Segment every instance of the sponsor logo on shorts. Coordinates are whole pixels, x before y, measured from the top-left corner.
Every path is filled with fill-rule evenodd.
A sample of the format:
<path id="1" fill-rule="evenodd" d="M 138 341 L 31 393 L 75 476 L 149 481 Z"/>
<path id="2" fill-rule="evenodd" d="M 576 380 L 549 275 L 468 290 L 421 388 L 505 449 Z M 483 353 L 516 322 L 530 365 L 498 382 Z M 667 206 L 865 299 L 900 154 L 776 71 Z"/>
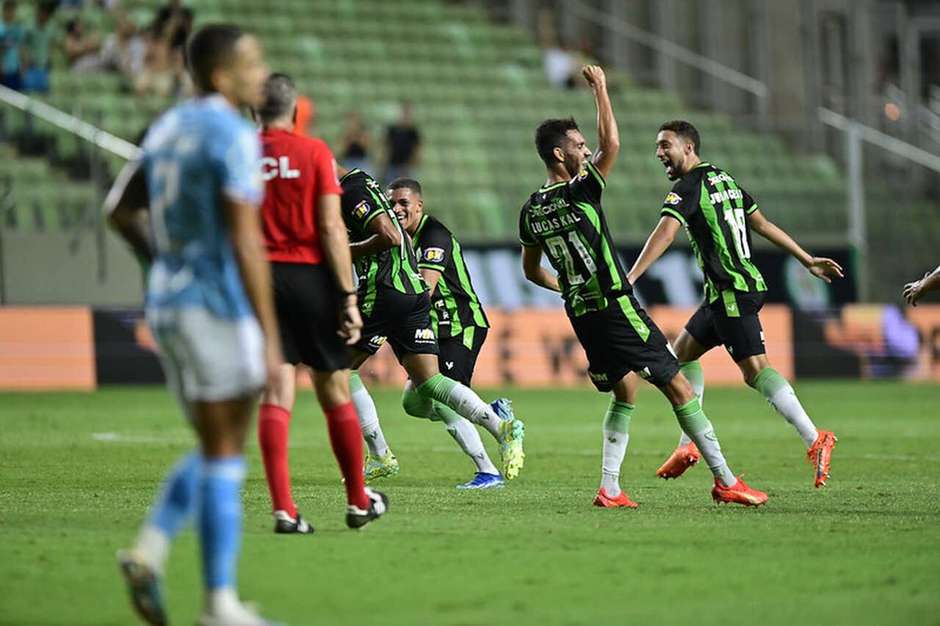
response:
<path id="1" fill-rule="evenodd" d="M 649 367 L 644 367 L 643 369 L 636 372 L 641 378 L 645 379 L 649 379 L 652 375 L 650 370 Z"/>
<path id="2" fill-rule="evenodd" d="M 370 211 L 370 205 L 368 201 L 364 200 L 355 206 L 353 212 L 354 216 L 358 219 L 362 219 L 368 215 Z"/>
<path id="3" fill-rule="evenodd" d="M 454 362 L 452 361 L 447 361 L 445 362 L 445 366 L 448 370 L 452 370 L 454 366 Z"/>
<path id="4" fill-rule="evenodd" d="M 381 336 L 377 335 L 370 338 L 369 341 L 370 346 L 377 348 L 381 347 L 387 340 L 387 336 Z"/>
<path id="5" fill-rule="evenodd" d="M 664 205 L 665 204 L 673 206 L 677 206 L 682 200 L 680 196 L 674 192 L 670 192 L 666 197 L 664 201 Z"/>
<path id="6" fill-rule="evenodd" d="M 589 371 L 589 376 L 593 381 L 600 382 L 608 382 L 608 375 L 605 373 L 597 373 Z"/>
<path id="7" fill-rule="evenodd" d="M 423 250 L 423 257 L 425 261 L 430 262 L 439 262 L 443 261 L 444 257 L 444 249 L 437 247 L 431 247 Z"/>
<path id="8" fill-rule="evenodd" d="M 433 343 L 436 341 L 434 333 L 432 329 L 428 328 L 422 329 L 416 329 L 414 338 L 416 343 Z"/>

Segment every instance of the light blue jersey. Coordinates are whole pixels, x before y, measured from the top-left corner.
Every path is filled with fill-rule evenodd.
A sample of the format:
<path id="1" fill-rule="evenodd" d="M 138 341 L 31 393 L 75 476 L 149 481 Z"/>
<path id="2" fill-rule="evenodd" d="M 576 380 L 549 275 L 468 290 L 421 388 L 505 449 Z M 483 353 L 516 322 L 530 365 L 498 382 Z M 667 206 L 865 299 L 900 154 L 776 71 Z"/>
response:
<path id="1" fill-rule="evenodd" d="M 243 287 L 222 204 L 223 197 L 259 206 L 263 195 L 263 183 L 260 176 L 261 149 L 256 129 L 219 95 L 186 101 L 168 111 L 155 122 L 144 140 L 142 161 L 149 191 L 152 235 L 157 255 L 150 272 L 146 298 L 148 310 L 154 313 L 167 309 L 200 308 L 221 319 L 234 320 L 254 316 Z"/>

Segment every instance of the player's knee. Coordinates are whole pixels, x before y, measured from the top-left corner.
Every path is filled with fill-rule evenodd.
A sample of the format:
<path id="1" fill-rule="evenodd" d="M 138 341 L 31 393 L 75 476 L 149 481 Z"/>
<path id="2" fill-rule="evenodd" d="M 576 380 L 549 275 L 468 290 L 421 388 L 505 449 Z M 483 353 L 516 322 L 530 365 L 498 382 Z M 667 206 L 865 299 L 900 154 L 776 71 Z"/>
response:
<path id="1" fill-rule="evenodd" d="M 432 401 L 422 397 L 410 384 L 403 393 L 401 404 L 405 413 L 416 418 L 431 419 Z"/>

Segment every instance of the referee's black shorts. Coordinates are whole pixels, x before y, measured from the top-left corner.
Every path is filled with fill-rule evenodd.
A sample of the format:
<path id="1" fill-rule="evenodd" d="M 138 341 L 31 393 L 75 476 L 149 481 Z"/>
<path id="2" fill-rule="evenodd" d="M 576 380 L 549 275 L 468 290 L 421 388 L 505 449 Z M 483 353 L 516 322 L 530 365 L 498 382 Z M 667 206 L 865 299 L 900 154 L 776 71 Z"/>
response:
<path id="1" fill-rule="evenodd" d="M 286 362 L 293 364 L 304 364 L 315 370 L 327 372 L 350 368 L 350 352 L 343 339 L 338 335 L 341 298 L 329 269 L 324 265 L 272 262 L 272 270 L 275 305 L 283 351 Z"/>

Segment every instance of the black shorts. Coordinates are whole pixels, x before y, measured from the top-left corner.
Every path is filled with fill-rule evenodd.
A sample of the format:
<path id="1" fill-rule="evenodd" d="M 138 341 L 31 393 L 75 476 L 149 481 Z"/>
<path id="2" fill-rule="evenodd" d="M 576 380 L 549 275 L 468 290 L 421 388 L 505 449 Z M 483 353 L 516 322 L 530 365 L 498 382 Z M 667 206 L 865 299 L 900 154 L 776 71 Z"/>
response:
<path id="1" fill-rule="evenodd" d="M 441 373 L 448 377 L 469 387 L 471 382 L 477 358 L 487 335 L 488 329 L 480 327 L 471 326 L 464 329 L 458 336 L 439 339 L 439 368 Z"/>
<path id="2" fill-rule="evenodd" d="M 764 292 L 748 292 L 726 291 L 712 303 L 703 303 L 685 326 L 686 331 L 707 350 L 723 344 L 735 362 L 757 355 L 765 354 L 764 335 L 758 314 L 763 305 Z"/>
<path id="3" fill-rule="evenodd" d="M 342 339 L 338 336 L 340 295 L 329 269 L 323 265 L 275 262 L 271 264 L 275 305 L 285 361 L 294 365 L 302 363 L 318 371 L 330 372 L 350 368 L 350 352 Z"/>
<path id="4" fill-rule="evenodd" d="M 678 362 L 666 338 L 632 295 L 628 294 L 612 300 L 606 310 L 593 312 L 576 317 L 569 315 L 573 328 L 588 358 L 588 372 L 592 382 L 599 391 L 608 392 L 627 374 L 632 371 L 657 386 L 665 386 L 679 371 Z"/>
<path id="5" fill-rule="evenodd" d="M 399 361 L 407 354 L 439 354 L 439 349 L 433 330 L 430 316 L 431 306 L 428 293 L 414 294 L 405 294 L 389 289 L 382 289 L 378 293 L 369 315 L 363 315 L 362 339 L 355 345 L 355 349 L 374 355 L 387 340 Z"/>

